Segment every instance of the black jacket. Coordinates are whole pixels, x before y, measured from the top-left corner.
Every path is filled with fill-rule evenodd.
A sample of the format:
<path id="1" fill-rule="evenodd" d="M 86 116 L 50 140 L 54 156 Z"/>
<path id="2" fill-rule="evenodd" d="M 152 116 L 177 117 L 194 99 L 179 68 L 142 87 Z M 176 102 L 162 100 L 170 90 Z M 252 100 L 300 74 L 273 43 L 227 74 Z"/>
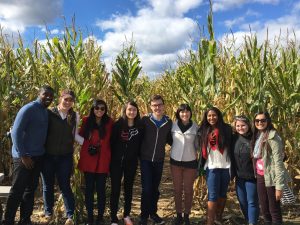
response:
<path id="1" fill-rule="evenodd" d="M 111 141 L 111 159 L 112 161 L 119 160 L 137 160 L 140 148 L 142 134 L 141 132 L 141 128 L 138 124 L 132 127 L 126 128 L 123 126 L 124 120 L 125 119 L 121 118 L 113 125 L 110 141 Z"/>
<path id="2" fill-rule="evenodd" d="M 160 128 L 157 127 L 155 123 L 151 118 L 150 116 L 144 116 L 142 119 L 143 133 L 143 137 L 141 149 L 140 157 L 142 160 L 146 160 L 154 162 L 160 162 L 164 161 L 165 153 L 165 146 L 169 139 L 171 135 L 172 121 L 166 116 L 164 117 L 165 121 Z"/>
<path id="3" fill-rule="evenodd" d="M 245 137 L 241 135 L 234 135 L 234 142 L 233 146 L 234 154 L 233 160 L 232 162 L 234 170 L 234 175 L 235 175 L 240 178 L 248 180 L 253 179 L 255 179 L 251 154 L 250 150 L 251 150 L 250 144 L 251 138 L 252 137 Z"/>
<path id="4" fill-rule="evenodd" d="M 48 110 L 48 118 L 49 118 L 47 138 L 45 146 L 46 148 L 46 152 L 47 154 L 56 155 L 62 155 L 66 154 L 73 153 L 73 149 L 75 133 L 76 125 L 76 113 L 72 112 L 66 119 L 62 119 L 60 115 L 59 114 L 57 107 L 55 107 L 50 110 Z"/>

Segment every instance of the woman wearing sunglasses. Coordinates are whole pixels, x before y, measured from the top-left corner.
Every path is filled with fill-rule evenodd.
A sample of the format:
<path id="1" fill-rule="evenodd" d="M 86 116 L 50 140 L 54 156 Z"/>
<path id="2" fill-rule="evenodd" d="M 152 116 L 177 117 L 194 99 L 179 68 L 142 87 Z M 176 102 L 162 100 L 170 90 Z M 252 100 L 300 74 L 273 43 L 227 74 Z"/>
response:
<path id="1" fill-rule="evenodd" d="M 118 225 L 118 219 L 117 214 L 121 188 L 121 182 L 123 177 L 124 189 L 124 206 L 123 217 L 125 225 L 134 225 L 130 217 L 132 199 L 133 185 L 138 163 L 138 157 L 141 141 L 141 131 L 139 110 L 137 104 L 133 101 L 129 101 L 123 106 L 122 115 L 119 119 L 113 126 L 111 141 L 111 146 L 112 156 L 110 168 L 111 185 L 110 208 L 111 219 L 112 225 Z"/>
<path id="2" fill-rule="evenodd" d="M 88 215 L 87 225 L 93 224 L 94 220 L 93 216 L 94 196 L 94 189 L 96 186 L 97 198 L 97 207 L 98 213 L 96 225 L 104 224 L 103 217 L 105 206 L 106 196 L 105 192 L 106 180 L 109 169 L 111 155 L 110 142 L 111 133 L 113 121 L 107 114 L 107 104 L 102 100 L 96 99 L 98 100 L 94 100 L 93 104 L 90 110 L 89 116 L 83 118 L 83 122 L 79 134 L 85 138 L 80 153 L 80 158 L 78 164 L 78 168 L 84 173 L 85 181 L 85 203 Z"/>
<path id="3" fill-rule="evenodd" d="M 237 197 L 240 204 L 241 209 L 244 216 L 249 225 L 253 225 L 258 223 L 259 209 L 256 181 L 252 162 L 250 142 L 251 142 L 253 131 L 252 133 L 250 121 L 247 117 L 243 116 L 236 116 L 234 119 L 234 140 L 233 144 L 234 148 L 233 152 L 234 154 L 233 160 L 232 162 L 233 172 L 235 176 L 236 190 Z"/>
<path id="4" fill-rule="evenodd" d="M 223 211 L 225 206 L 227 191 L 230 180 L 231 155 L 232 155 L 231 147 L 232 137 L 232 130 L 230 125 L 225 123 L 221 111 L 215 107 L 211 107 L 205 111 L 199 128 L 200 142 L 200 147 L 202 151 L 200 162 L 200 168 L 204 168 L 206 171 L 206 179 L 208 191 L 207 218 L 207 225 L 221 224 Z"/>
<path id="5" fill-rule="evenodd" d="M 268 112 L 260 112 L 254 115 L 254 133 L 252 141 L 252 146 L 255 170 L 257 177 L 257 188 L 260 205 L 265 224 L 282 224 L 282 216 L 280 202 L 282 195 L 282 191 L 286 181 L 288 181 L 289 176 L 283 164 L 284 152 L 284 147 L 281 139 L 274 127 Z"/>

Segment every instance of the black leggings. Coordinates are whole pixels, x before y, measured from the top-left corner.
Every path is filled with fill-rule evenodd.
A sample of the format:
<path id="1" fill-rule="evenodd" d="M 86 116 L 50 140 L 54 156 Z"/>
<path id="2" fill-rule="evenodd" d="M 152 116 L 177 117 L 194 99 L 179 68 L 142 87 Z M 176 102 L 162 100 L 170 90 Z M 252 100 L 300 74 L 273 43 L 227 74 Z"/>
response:
<path id="1" fill-rule="evenodd" d="M 88 214 L 88 221 L 91 222 L 93 221 L 93 217 L 94 199 L 94 194 L 95 188 L 96 186 L 97 198 L 98 219 L 101 219 L 103 216 L 105 208 L 106 198 L 105 190 L 106 180 L 107 174 L 103 173 L 94 173 L 86 172 L 84 173 L 85 177 L 85 186 L 86 184 L 85 191 L 85 201 L 86 207 Z"/>
<path id="2" fill-rule="evenodd" d="M 125 219 L 125 217 L 130 215 L 131 209 L 132 197 L 133 187 L 137 166 L 137 160 L 130 161 L 126 161 L 125 160 L 121 161 L 112 161 L 110 166 L 111 186 L 110 206 L 111 212 L 111 218 L 113 222 L 118 222 L 114 220 L 118 219 L 117 218 L 118 206 L 120 196 L 121 186 L 121 181 L 124 174 L 124 201 L 125 199 L 124 208 L 124 213 L 123 215 Z"/>

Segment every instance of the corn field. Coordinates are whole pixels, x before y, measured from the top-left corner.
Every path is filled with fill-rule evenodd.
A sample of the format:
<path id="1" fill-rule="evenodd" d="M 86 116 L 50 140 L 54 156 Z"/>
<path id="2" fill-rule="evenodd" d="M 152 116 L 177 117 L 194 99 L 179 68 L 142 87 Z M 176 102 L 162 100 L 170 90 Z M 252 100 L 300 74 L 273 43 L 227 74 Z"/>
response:
<path id="1" fill-rule="evenodd" d="M 255 35 L 244 37 L 244 41 L 237 51 L 232 47 L 224 46 L 215 39 L 213 29 L 212 12 L 208 16 L 208 37 L 203 37 L 198 40 L 196 49 L 187 49 L 185 58 L 178 61 L 176 68 L 164 71 L 160 76 L 151 79 L 142 73 L 142 68 L 134 42 L 126 42 L 116 59 L 112 71 L 108 71 L 101 59 L 103 53 L 101 47 L 91 39 L 83 42 L 83 34 L 76 29 L 75 23 L 65 29 L 64 36 L 51 38 L 48 35 L 46 44 L 42 44 L 37 40 L 26 48 L 20 35 L 15 43 L 0 31 L 0 152 L 0 170 L 9 175 L 11 164 L 10 142 L 6 135 L 11 126 L 18 111 L 24 104 L 36 98 L 39 87 L 45 84 L 51 85 L 57 93 L 60 88 L 72 88 L 77 95 L 75 108 L 82 115 L 87 115 L 93 97 L 99 97 L 105 100 L 109 107 L 109 114 L 114 118 L 119 117 L 122 104 L 129 98 L 134 99 L 138 102 L 142 115 L 148 111 L 148 101 L 150 94 L 159 93 L 165 98 L 167 114 L 174 118 L 174 112 L 179 104 L 185 102 L 191 105 L 193 112 L 193 120 L 199 123 L 203 112 L 208 106 L 214 105 L 222 110 L 226 122 L 232 122 L 234 115 L 244 114 L 252 118 L 258 110 L 267 109 L 270 113 L 276 127 L 285 141 L 285 151 L 289 157 L 287 163 L 288 169 L 293 177 L 300 174 L 300 112 L 300 51 L 299 38 L 289 39 L 284 46 L 274 40 L 267 40 L 260 44 Z M 74 187 L 76 196 L 79 200 L 83 201 L 79 187 Z M 199 187 L 195 195 L 202 199 L 204 194 Z M 80 179 L 80 173 L 76 170 L 74 176 Z M 200 179 L 196 185 L 202 186 Z"/>

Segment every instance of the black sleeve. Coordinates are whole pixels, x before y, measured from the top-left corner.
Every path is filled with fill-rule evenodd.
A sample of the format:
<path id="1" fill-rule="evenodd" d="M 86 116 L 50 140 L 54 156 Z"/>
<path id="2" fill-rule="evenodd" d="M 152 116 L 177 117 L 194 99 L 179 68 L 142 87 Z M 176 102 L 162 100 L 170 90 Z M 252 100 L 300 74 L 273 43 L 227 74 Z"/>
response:
<path id="1" fill-rule="evenodd" d="M 172 132 L 172 123 L 173 125 L 172 120 L 169 120 L 169 127 L 170 125 L 169 131 L 167 135 L 167 144 L 169 144 L 171 146 L 173 142 L 172 134 L 171 130 Z"/>
<path id="2" fill-rule="evenodd" d="M 229 152 L 231 163 L 231 180 L 233 180 L 236 176 L 237 175 L 236 168 L 236 164 L 234 156 L 234 151 L 235 143 L 237 139 L 238 136 L 234 134 L 232 134 L 232 135 Z"/>
<path id="3" fill-rule="evenodd" d="M 121 127 L 120 126 L 120 122 L 119 120 L 113 124 L 110 140 L 111 150 L 113 151 L 114 148 L 116 143 L 119 141 L 120 131 Z"/>
<path id="4" fill-rule="evenodd" d="M 167 136 L 167 143 L 171 146 L 173 142 L 172 133 L 171 131 L 170 131 Z"/>

